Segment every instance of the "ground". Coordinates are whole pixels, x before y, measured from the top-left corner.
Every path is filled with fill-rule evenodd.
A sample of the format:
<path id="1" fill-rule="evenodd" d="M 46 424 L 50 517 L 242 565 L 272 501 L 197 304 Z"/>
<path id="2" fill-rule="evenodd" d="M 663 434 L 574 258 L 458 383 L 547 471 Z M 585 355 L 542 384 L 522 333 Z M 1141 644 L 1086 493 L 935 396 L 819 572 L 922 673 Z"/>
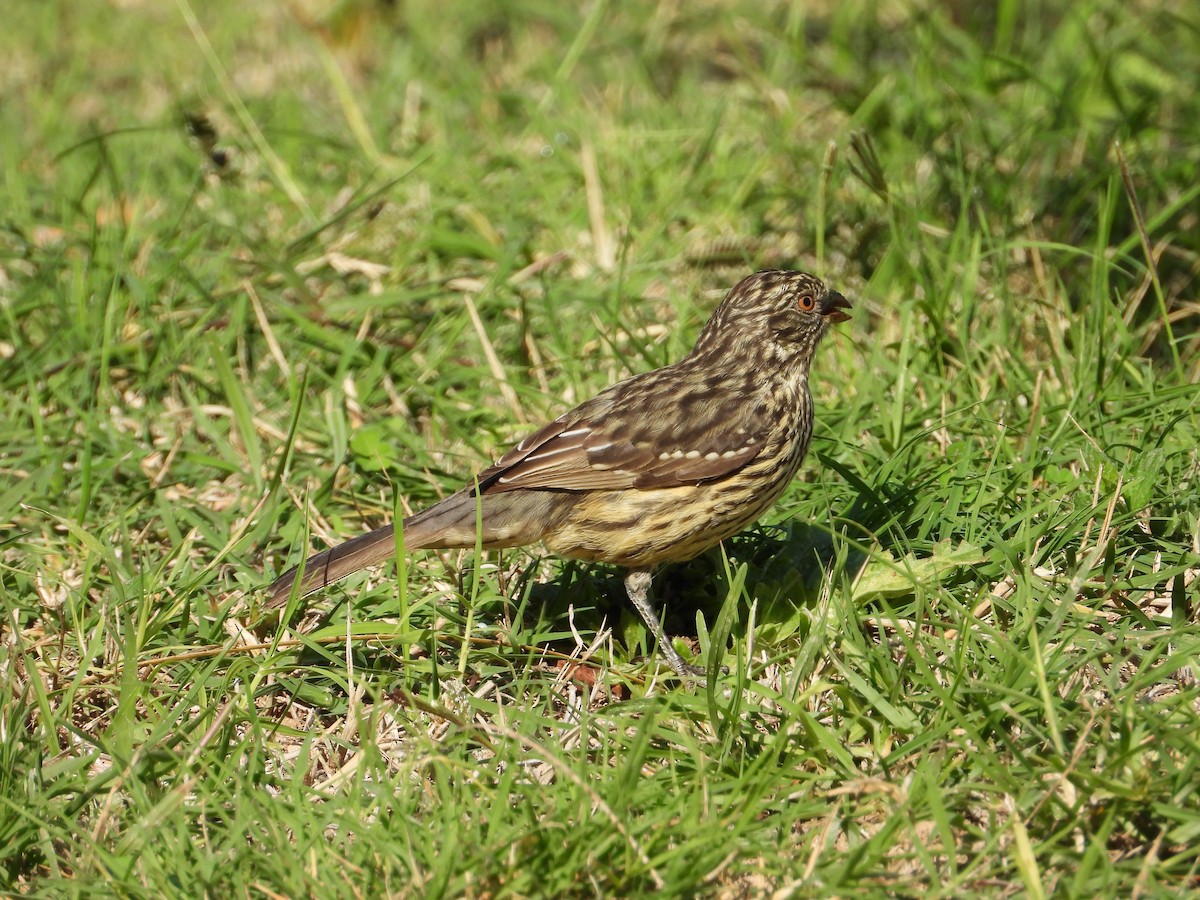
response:
<path id="1" fill-rule="evenodd" d="M 1191 3 L 562 3 L 212 2 L 21 3 L 0 34 L 0 361 L 0 885 L 9 893 L 252 896 L 755 896 L 1170 895 L 1199 888 L 1200 458 L 1198 254 L 1200 250 L 1200 21 Z M 757 527 L 655 582 L 678 648 L 710 669 L 707 688 L 678 682 L 623 599 L 619 573 L 523 551 L 413 554 L 329 590 L 289 617 L 264 610 L 263 586 L 306 554 L 453 492 L 526 432 L 620 378 L 680 358 L 728 286 L 767 265 L 811 270 L 851 299 L 855 315 L 822 345 L 812 376 L 817 428 L 801 475 Z"/>

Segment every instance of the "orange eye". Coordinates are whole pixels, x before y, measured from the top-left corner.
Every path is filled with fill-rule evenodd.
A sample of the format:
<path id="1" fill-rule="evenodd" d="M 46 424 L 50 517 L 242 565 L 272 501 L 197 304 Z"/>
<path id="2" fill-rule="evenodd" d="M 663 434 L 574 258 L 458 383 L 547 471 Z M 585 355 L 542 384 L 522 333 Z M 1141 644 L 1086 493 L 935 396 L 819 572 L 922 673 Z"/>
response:
<path id="1" fill-rule="evenodd" d="M 799 295 L 797 302 L 799 309 L 803 311 L 812 311 L 815 307 L 815 298 L 810 294 L 804 293 Z"/>

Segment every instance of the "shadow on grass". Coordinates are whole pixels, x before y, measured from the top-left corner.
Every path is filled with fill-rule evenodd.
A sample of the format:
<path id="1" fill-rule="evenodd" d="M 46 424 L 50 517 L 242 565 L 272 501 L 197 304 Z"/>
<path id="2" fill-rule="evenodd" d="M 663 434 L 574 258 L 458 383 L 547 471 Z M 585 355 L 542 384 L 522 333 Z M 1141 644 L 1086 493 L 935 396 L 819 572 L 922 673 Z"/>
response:
<path id="1" fill-rule="evenodd" d="M 732 634 L 744 639 L 749 621 L 748 602 L 756 604 L 753 621 L 759 634 L 769 640 L 808 630 L 805 625 L 832 577 L 837 583 L 851 583 L 866 564 L 878 534 L 890 541 L 903 539 L 903 525 L 916 501 L 917 492 L 895 483 L 875 490 L 860 482 L 846 512 L 832 518 L 833 527 L 812 525 L 796 520 L 778 525 L 752 528 L 691 561 L 663 567 L 655 576 L 652 593 L 656 608 L 665 612 L 664 627 L 671 638 L 697 638 L 697 612 L 711 628 L 730 590 L 730 574 L 743 564 L 747 567 L 740 613 Z M 570 655 L 576 646 L 573 630 L 585 640 L 606 626 L 612 627 L 619 642 L 636 653 L 635 643 L 647 649 L 650 638 L 627 598 L 621 570 L 611 566 L 566 562 L 557 577 L 545 582 L 534 581 L 540 569 L 551 561 L 534 559 L 510 582 L 498 585 L 500 595 L 477 604 L 472 621 L 494 624 L 516 644 Z M 355 619 L 388 621 L 397 613 L 390 599 L 357 599 L 343 592 L 306 632 L 330 627 L 345 617 L 348 603 L 357 608 Z M 466 604 L 438 601 L 435 613 L 446 620 L 436 633 L 457 647 L 465 635 L 454 631 L 466 623 Z M 402 664 L 389 649 L 371 650 L 360 646 L 360 666 L 386 669 Z M 503 642 L 473 635 L 471 651 L 493 658 L 510 656 Z M 471 578 L 469 565 L 458 573 L 461 592 L 466 593 Z M 316 655 L 302 651 L 300 662 L 316 662 Z"/>
<path id="2" fill-rule="evenodd" d="M 902 541 L 902 528 L 916 502 L 917 492 L 901 484 L 888 484 L 877 490 L 860 483 L 861 492 L 851 497 L 847 512 L 834 518 L 834 527 L 812 525 L 796 520 L 778 525 L 754 527 L 691 561 L 666 566 L 655 574 L 652 595 L 656 608 L 665 611 L 664 627 L 669 635 L 687 638 L 697 637 L 697 611 L 712 625 L 730 589 L 729 573 L 744 564 L 747 568 L 743 606 L 747 599 L 757 604 L 755 623 L 779 625 L 795 621 L 798 611 L 815 607 L 831 577 L 852 582 L 866 564 L 879 535 Z M 611 567 L 570 563 L 556 580 L 531 585 L 526 609 L 553 621 L 564 621 L 573 612 L 576 628 L 595 630 L 607 623 L 618 623 L 638 620 L 625 594 L 622 571 Z M 747 620 L 744 608 L 733 634 L 744 637 Z"/>

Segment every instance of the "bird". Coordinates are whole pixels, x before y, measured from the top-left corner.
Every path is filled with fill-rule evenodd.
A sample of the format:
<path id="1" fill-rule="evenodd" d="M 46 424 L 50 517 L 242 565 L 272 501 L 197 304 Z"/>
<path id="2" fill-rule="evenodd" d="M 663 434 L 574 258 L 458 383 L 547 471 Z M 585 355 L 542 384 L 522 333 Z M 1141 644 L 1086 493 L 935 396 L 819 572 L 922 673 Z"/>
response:
<path id="1" fill-rule="evenodd" d="M 815 350 L 832 325 L 849 319 L 850 302 L 810 273 L 774 269 L 755 272 L 736 284 L 712 313 L 690 353 L 676 363 L 621 380 L 522 439 L 459 491 L 401 521 L 404 550 L 470 548 L 499 549 L 541 542 L 554 555 L 588 562 L 612 564 L 625 570 L 625 591 L 671 668 L 682 678 L 700 679 L 705 669 L 687 663 L 667 638 L 649 592 L 654 574 L 662 565 L 690 560 L 754 522 L 784 492 L 806 455 L 813 429 L 813 403 L 808 382 Z M 267 608 L 283 607 L 294 595 L 305 596 L 395 554 L 394 525 L 387 525 L 312 556 L 271 583 Z"/>

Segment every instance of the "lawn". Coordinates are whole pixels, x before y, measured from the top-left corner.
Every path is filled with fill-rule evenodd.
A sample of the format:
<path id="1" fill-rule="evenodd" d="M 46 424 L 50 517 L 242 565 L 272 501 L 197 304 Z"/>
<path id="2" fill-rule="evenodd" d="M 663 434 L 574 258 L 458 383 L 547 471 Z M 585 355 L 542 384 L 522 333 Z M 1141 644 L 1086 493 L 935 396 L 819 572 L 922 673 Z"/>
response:
<path id="1" fill-rule="evenodd" d="M 0 892 L 52 896 L 881 896 L 1175 896 L 1200 889 L 1200 20 L 1194 2 L 609 2 L 100 2 L 16 4 L 0 34 Z M 447 496 L 536 426 L 623 377 L 681 358 L 728 287 L 765 266 L 810 270 L 848 296 L 855 309 L 819 349 L 812 376 L 817 428 L 801 475 L 755 527 L 654 581 L 676 648 L 710 669 L 707 687 L 680 681 L 662 662 L 612 568 L 561 561 L 539 550 L 414 552 L 314 596 L 290 617 L 265 609 L 264 586 L 308 554 Z"/>

